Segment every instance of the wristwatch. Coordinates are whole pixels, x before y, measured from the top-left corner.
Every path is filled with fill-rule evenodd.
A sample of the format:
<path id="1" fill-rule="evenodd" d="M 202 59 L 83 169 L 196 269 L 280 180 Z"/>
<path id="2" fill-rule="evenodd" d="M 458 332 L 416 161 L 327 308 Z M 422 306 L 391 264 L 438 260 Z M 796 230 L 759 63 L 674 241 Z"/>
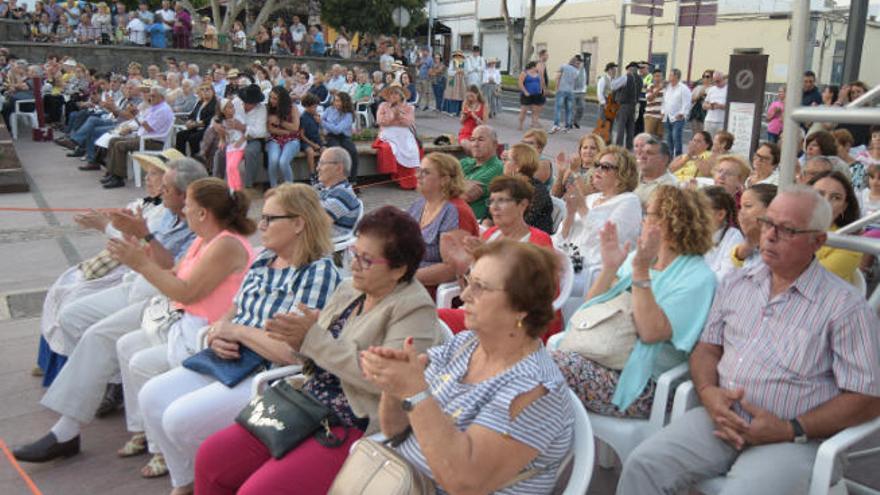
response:
<path id="1" fill-rule="evenodd" d="M 651 287 L 651 280 L 649 279 L 646 279 L 642 280 L 633 280 L 632 283 L 633 286 L 638 288 L 645 289 L 650 289 Z"/>
<path id="2" fill-rule="evenodd" d="M 417 404 L 428 398 L 432 396 L 430 389 L 425 389 L 425 390 L 403 400 L 401 406 L 402 409 L 407 412 L 411 412 Z"/>
<path id="3" fill-rule="evenodd" d="M 789 420 L 794 432 L 793 442 L 799 444 L 803 444 L 807 443 L 808 439 L 806 433 L 797 418 Z"/>
<path id="4" fill-rule="evenodd" d="M 143 237 L 143 241 L 146 243 L 150 243 L 155 237 L 155 234 L 151 232 L 147 232 L 149 233 Z"/>

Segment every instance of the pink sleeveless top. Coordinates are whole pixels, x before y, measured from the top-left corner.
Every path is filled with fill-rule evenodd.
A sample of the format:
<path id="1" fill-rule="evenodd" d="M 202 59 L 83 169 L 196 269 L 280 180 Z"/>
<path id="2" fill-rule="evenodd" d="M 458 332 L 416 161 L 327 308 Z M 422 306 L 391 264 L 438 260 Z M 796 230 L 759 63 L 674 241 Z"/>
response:
<path id="1" fill-rule="evenodd" d="M 254 257 L 253 249 L 245 237 L 228 231 L 223 231 L 203 246 L 204 240 L 200 237 L 196 238 L 181 261 L 177 273 L 177 277 L 187 280 L 203 255 L 214 242 L 224 237 L 232 237 L 239 240 L 248 253 L 248 261 L 245 267 L 240 271 L 229 275 L 210 293 L 198 301 L 187 305 L 175 303 L 176 307 L 196 316 L 206 319 L 209 323 L 213 323 L 225 314 L 231 306 L 233 299 L 250 267 Z"/>

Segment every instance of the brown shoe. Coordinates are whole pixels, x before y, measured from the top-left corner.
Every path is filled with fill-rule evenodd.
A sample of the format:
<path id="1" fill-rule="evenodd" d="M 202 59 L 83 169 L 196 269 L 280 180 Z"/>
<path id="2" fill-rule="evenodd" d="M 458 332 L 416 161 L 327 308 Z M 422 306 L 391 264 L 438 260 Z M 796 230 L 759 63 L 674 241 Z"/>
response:
<path id="1" fill-rule="evenodd" d="M 101 166 L 96 163 L 92 162 L 87 162 L 86 164 L 78 167 L 79 170 L 84 171 L 95 171 L 100 170 Z"/>

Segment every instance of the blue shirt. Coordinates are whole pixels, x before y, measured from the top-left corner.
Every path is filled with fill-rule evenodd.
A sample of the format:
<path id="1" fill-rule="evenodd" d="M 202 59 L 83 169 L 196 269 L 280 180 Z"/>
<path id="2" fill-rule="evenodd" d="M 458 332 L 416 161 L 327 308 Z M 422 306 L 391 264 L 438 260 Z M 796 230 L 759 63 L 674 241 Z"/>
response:
<path id="1" fill-rule="evenodd" d="M 423 59 L 419 66 L 418 73 L 418 79 L 428 79 L 429 77 L 428 72 L 434 65 L 432 57 L 428 56 Z"/>
<path id="2" fill-rule="evenodd" d="M 167 48 L 167 39 L 165 31 L 165 25 L 159 22 L 157 22 L 149 26 L 150 39 L 151 41 L 151 47 L 156 48 Z"/>
<path id="3" fill-rule="evenodd" d="M 322 120 L 322 125 L 328 134 L 343 134 L 351 138 L 352 132 L 353 118 L 353 114 L 348 112 L 344 113 L 331 106 L 323 113 Z"/>
<path id="4" fill-rule="evenodd" d="M 321 146 L 322 142 L 320 132 L 320 126 L 311 114 L 307 112 L 303 112 L 300 118 L 300 127 L 303 134 L 308 140 Z"/>
<path id="5" fill-rule="evenodd" d="M 160 221 L 159 228 L 154 233 L 156 241 L 172 254 L 177 262 L 182 257 L 196 237 L 196 236 L 189 228 L 185 220 L 166 209 L 164 215 Z"/>
<path id="6" fill-rule="evenodd" d="M 345 180 L 328 188 L 319 183 L 316 187 L 322 205 L 333 221 L 333 237 L 338 238 L 350 235 L 355 226 L 361 211 L 362 204 L 355 194 L 351 185 Z"/>
<path id="7" fill-rule="evenodd" d="M 314 55 L 323 55 L 325 51 L 326 47 L 324 41 L 323 36 L 321 32 L 317 32 L 314 37 L 311 50 Z"/>

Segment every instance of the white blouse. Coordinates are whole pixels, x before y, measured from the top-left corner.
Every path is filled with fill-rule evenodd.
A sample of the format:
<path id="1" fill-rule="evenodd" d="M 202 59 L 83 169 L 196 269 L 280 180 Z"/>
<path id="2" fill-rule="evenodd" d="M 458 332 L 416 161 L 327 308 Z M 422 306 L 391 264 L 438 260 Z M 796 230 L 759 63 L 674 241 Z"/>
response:
<path id="1" fill-rule="evenodd" d="M 585 269 L 591 266 L 598 266 L 602 263 L 599 236 L 599 231 L 608 222 L 614 223 L 617 228 L 618 237 L 621 247 L 629 240 L 634 248 L 640 231 L 642 216 L 642 207 L 638 196 L 631 192 L 626 192 L 616 195 L 600 205 L 595 205 L 603 196 L 602 192 L 588 195 L 586 199 L 588 211 L 584 217 L 575 212 L 575 218 L 568 236 L 563 238 L 561 230 L 553 236 L 554 246 L 561 246 L 566 243 L 577 245 L 583 258 Z"/>
<path id="2" fill-rule="evenodd" d="M 736 269 L 732 262 L 731 255 L 732 250 L 739 244 L 744 242 L 744 238 L 740 230 L 734 227 L 729 227 L 721 239 L 722 229 L 717 230 L 713 235 L 713 243 L 714 247 L 703 256 L 706 262 L 715 274 L 718 282 L 722 281 L 726 275 Z"/>

